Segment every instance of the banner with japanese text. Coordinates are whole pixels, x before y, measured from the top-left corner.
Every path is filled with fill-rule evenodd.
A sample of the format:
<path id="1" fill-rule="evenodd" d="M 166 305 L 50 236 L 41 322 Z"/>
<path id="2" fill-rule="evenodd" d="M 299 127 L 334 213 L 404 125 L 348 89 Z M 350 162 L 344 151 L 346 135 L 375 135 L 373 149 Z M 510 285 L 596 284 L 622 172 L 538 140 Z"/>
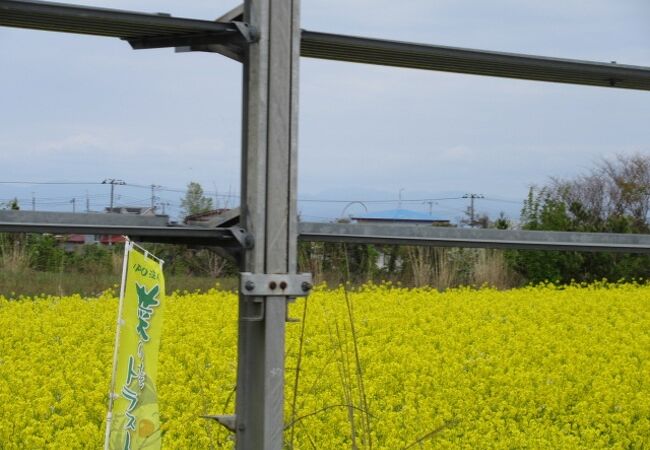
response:
<path id="1" fill-rule="evenodd" d="M 125 253 L 125 273 L 122 304 L 120 308 L 121 316 L 118 320 L 118 331 L 113 384 L 113 396 L 112 411 L 109 411 L 107 445 L 112 450 L 145 449 L 161 449 L 161 435 L 156 388 L 159 343 L 163 316 L 165 287 L 161 261 L 156 258 L 133 247 L 133 243 L 127 242 L 128 247 Z"/>

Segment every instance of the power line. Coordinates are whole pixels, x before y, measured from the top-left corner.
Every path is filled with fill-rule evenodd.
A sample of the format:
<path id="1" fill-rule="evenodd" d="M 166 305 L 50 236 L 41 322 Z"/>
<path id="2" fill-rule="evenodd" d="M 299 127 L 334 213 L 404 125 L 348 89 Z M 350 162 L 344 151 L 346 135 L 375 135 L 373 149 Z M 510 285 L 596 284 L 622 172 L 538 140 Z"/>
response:
<path id="1" fill-rule="evenodd" d="M 184 193 L 188 190 L 181 188 L 169 187 L 160 185 L 145 185 L 134 183 L 127 183 L 120 180 L 108 179 L 101 182 L 76 182 L 54 181 L 0 181 L 0 184 L 24 184 L 47 185 L 88 185 L 111 184 L 111 180 L 118 184 L 130 187 L 146 189 L 151 190 L 153 186 L 159 191 L 170 192 Z M 325 203 L 348 203 L 353 200 L 347 199 L 298 199 L 302 202 Z M 446 200 L 455 200 L 463 198 L 461 197 L 447 197 L 443 198 L 404 199 L 401 202 L 443 201 Z M 218 197 L 231 198 L 240 198 L 239 194 L 222 194 L 217 191 L 212 191 L 204 190 L 204 194 Z M 357 200 L 366 203 L 394 203 L 400 201 L 395 199 L 379 200 Z"/>
<path id="2" fill-rule="evenodd" d="M 100 182 L 74 182 L 52 181 L 47 181 L 43 182 L 35 181 L 0 181 L 0 184 L 15 184 L 38 185 L 92 185 L 103 184 Z"/>
<path id="3" fill-rule="evenodd" d="M 517 204 L 521 205 L 523 202 L 523 200 L 518 201 L 516 200 L 502 199 L 490 197 L 483 197 L 484 200 L 488 201 L 497 202 L 508 203 Z"/>
<path id="4" fill-rule="evenodd" d="M 100 182 L 49 181 L 30 181 L 24 180 L 4 181 L 0 181 L 2 185 L 14 184 L 37 185 L 91 185 L 112 184 L 112 189 L 116 183 L 131 188 L 146 189 L 151 192 L 148 202 L 154 204 L 162 200 L 155 192 L 185 193 L 186 189 L 153 184 L 148 185 L 133 183 L 127 183 L 120 180 L 114 180 L 115 184 L 111 183 L 111 178 Z M 324 203 L 339 204 L 348 203 L 351 201 L 360 201 L 364 203 L 377 204 L 389 204 L 400 203 L 399 199 L 369 199 L 365 200 L 349 199 L 316 199 L 302 198 L 297 201 L 304 203 Z M 470 197 L 467 194 L 463 196 L 433 198 L 401 199 L 401 203 L 429 203 L 431 209 L 431 202 L 457 200 Z M 216 190 L 212 191 L 205 190 L 203 194 L 218 198 L 224 198 L 239 199 L 241 195 L 220 193 Z M 28 200 L 20 199 L 23 203 L 38 201 L 40 203 L 46 200 L 59 200 L 64 203 L 69 201 L 69 197 L 35 197 Z M 488 201 L 515 204 L 521 205 L 522 201 L 492 197 L 475 197 Z M 102 198 L 106 198 L 108 194 L 94 194 L 87 197 L 91 199 Z"/>
<path id="5" fill-rule="evenodd" d="M 298 199 L 299 202 L 322 203 L 348 203 L 352 201 L 358 201 L 364 203 L 400 203 L 398 202 L 407 203 L 419 203 L 432 201 L 457 200 L 464 198 L 465 197 L 446 197 L 444 198 L 433 198 L 411 199 L 404 199 L 370 200 L 330 199 Z"/>
<path id="6" fill-rule="evenodd" d="M 104 179 L 101 184 L 110 184 L 111 188 L 110 189 L 110 207 L 109 211 L 113 213 L 114 199 L 114 189 L 115 185 L 127 185 L 125 184 L 127 183 L 122 180 L 114 179 L 110 178 L 112 179 Z"/>

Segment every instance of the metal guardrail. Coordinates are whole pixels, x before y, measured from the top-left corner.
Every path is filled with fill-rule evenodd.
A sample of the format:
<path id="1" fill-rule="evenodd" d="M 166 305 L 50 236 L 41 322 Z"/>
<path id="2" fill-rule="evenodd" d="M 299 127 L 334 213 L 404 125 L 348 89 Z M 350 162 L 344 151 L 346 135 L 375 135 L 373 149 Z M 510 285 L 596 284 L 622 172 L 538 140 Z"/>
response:
<path id="1" fill-rule="evenodd" d="M 238 227 L 210 227 L 177 225 L 168 221 L 168 216 L 160 215 L 134 215 L 110 213 L 106 214 L 28 211 L 0 210 L 0 232 L 9 233 L 38 233 L 61 234 L 106 235 L 127 235 L 135 240 L 143 242 L 172 243 L 190 245 L 205 245 L 229 248 L 237 248 L 243 246 L 246 233 Z"/>
<path id="2" fill-rule="evenodd" d="M 566 251 L 650 253 L 650 235 L 638 234 L 594 233 L 454 228 L 393 224 L 348 224 L 301 222 L 298 229 L 298 239 L 306 241 L 341 242 L 362 244 L 409 245 L 447 247 L 492 248 L 532 250 L 562 250 Z M 215 228 L 196 226 L 162 226 L 123 224 L 101 224 L 106 215 L 91 215 L 82 223 L 30 222 L 1 221 L 6 218 L 0 211 L 0 232 L 15 233 L 87 234 L 96 235 L 127 235 L 136 240 L 146 242 L 169 243 L 234 248 L 253 245 L 251 238 L 241 227 Z M 50 213 L 53 219 L 60 220 L 61 213 Z M 48 213 L 36 213 L 46 218 Z"/>
<path id="3" fill-rule="evenodd" d="M 0 0 L 0 26 L 4 26 L 119 38 L 127 41 L 136 49 L 225 42 L 242 37 L 241 29 L 234 23 L 223 23 L 206 20 L 179 18 L 163 13 L 151 14 L 120 10 L 38 1 Z"/>
<path id="4" fill-rule="evenodd" d="M 210 229 L 198 227 L 115 225 L 72 224 L 50 223 L 26 223 L 0 222 L 0 233 L 26 233 L 59 234 L 108 235 L 116 236 L 125 235 L 136 241 L 158 243 L 168 243 L 188 245 L 197 245 L 221 247 L 239 247 L 240 243 L 231 228 L 216 228 Z"/>
<path id="5" fill-rule="evenodd" d="M 505 249 L 582 251 L 591 252 L 605 251 L 610 252 L 650 253 L 650 235 L 640 234 L 592 233 L 543 231 L 507 230 L 454 228 L 408 225 L 314 223 L 301 223 L 299 229 L 299 239 L 307 241 L 343 242 L 367 244 L 417 245 L 446 247 L 500 248 Z"/>
<path id="6" fill-rule="evenodd" d="M 531 80 L 585 85 L 643 90 L 650 90 L 650 68 L 637 66 L 547 57 L 423 44 L 307 31 L 303 30 L 301 44 L 301 55 L 308 57 L 389 66 Z"/>

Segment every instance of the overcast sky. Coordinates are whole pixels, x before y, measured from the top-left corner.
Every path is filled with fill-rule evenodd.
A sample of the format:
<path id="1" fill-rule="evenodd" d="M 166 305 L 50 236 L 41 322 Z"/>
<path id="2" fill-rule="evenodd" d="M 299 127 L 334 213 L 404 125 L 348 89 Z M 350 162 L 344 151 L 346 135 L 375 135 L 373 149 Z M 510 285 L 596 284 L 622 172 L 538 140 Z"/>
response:
<path id="1" fill-rule="evenodd" d="M 412 199 L 455 197 L 467 193 L 483 194 L 476 207 L 493 215 L 502 210 L 516 217 L 530 184 L 543 184 L 550 176 L 569 177 L 589 169 L 601 159 L 620 153 L 650 152 L 650 92 L 565 85 L 301 59 L 299 182 L 300 199 L 389 200 L 393 203 L 367 203 L 369 210 L 394 209 L 401 190 L 405 208 L 426 212 L 430 205 Z M 0 28 L 0 181 L 99 182 L 108 177 L 135 184 L 165 186 L 156 195 L 174 212 L 187 182 L 199 181 L 206 190 L 236 195 L 239 189 L 241 65 L 217 54 L 199 53 L 176 54 L 170 49 L 134 51 L 117 39 Z M 650 66 L 650 4 L 647 0 L 471 1 L 303 0 L 302 27 L 313 30 L 453 46 Z M 38 209 L 71 210 L 73 196 L 78 210 L 85 208 L 86 191 L 93 209 L 100 209 L 109 202 L 107 185 L 26 185 L 0 184 L 0 200 L 18 196 L 24 204 L 34 195 Z M 207 19 L 215 18 L 238 3 L 234 1 L 95 1 L 75 3 Z M 314 220 L 339 216 L 346 203 L 299 203 L 304 218 Z M 116 188 L 119 204 L 147 204 L 150 193 L 145 188 Z M 441 200 L 431 206 L 435 214 L 453 219 L 462 213 L 466 200 Z M 346 212 L 359 212 L 363 206 L 355 204 Z"/>

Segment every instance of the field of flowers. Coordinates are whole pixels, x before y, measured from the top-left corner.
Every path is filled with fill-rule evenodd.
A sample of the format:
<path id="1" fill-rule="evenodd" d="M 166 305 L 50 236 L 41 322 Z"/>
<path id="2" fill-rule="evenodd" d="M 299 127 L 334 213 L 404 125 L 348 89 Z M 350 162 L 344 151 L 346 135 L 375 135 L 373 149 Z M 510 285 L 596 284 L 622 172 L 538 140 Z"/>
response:
<path id="1" fill-rule="evenodd" d="M 390 285 L 368 286 L 353 291 L 320 289 L 291 306 L 291 315 L 305 320 L 288 324 L 287 348 L 286 435 L 288 449 L 518 448 L 553 449 L 570 448 L 650 448 L 650 285 L 603 284 L 560 288 L 549 285 L 507 291 L 458 289 L 442 293 L 426 289 L 404 289 Z M 11 299 L 0 297 L 0 449 L 85 449 L 102 447 L 117 301 L 108 294 L 98 298 L 54 297 Z M 158 388 L 165 449 L 233 448 L 227 431 L 199 416 L 233 412 L 236 360 L 236 294 L 214 290 L 205 294 L 179 293 L 169 296 L 161 345 Z"/>

